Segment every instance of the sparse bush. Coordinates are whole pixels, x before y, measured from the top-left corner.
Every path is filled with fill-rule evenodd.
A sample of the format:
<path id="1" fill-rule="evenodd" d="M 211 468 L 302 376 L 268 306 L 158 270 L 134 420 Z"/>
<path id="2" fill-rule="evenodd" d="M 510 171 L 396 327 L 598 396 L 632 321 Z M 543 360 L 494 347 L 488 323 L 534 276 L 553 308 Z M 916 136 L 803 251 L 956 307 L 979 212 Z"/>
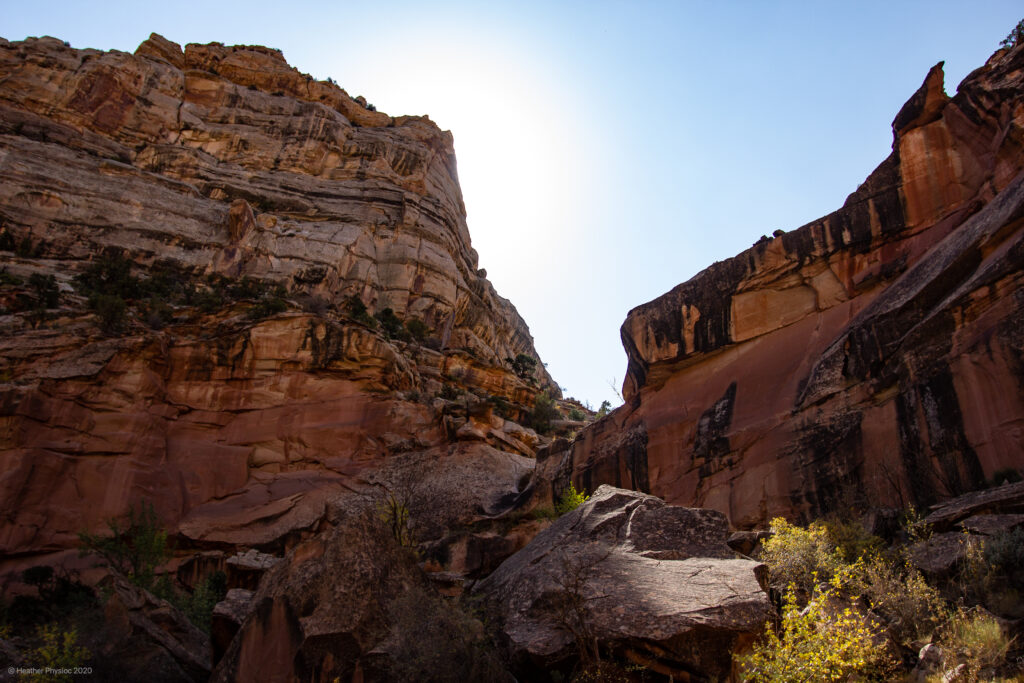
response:
<path id="1" fill-rule="evenodd" d="M 520 378 L 527 379 L 532 378 L 537 365 L 537 360 L 526 354 L 520 353 L 514 359 L 510 358 L 505 359 L 512 367 L 514 371 Z"/>
<path id="2" fill-rule="evenodd" d="M 59 304 L 59 289 L 54 275 L 44 275 L 40 273 L 33 273 L 29 279 L 29 284 L 35 291 L 36 305 L 43 309 L 56 308 Z"/>
<path id="3" fill-rule="evenodd" d="M 1019 527 L 992 536 L 985 542 L 983 551 L 985 560 L 989 566 L 1002 573 L 1013 582 L 1024 582 L 1024 527 Z"/>
<path id="4" fill-rule="evenodd" d="M 106 333 L 112 334 L 122 331 L 127 319 L 127 304 L 118 294 L 99 294 L 90 299 L 90 306 L 99 316 L 101 329 Z"/>
<path id="5" fill-rule="evenodd" d="M 853 562 L 864 556 L 878 551 L 883 545 L 882 539 L 867 532 L 859 522 L 842 520 L 835 518 L 830 518 L 822 521 L 829 541 L 846 562 Z"/>
<path id="6" fill-rule="evenodd" d="M 400 338 L 406 334 L 401 320 L 389 306 L 374 314 L 379 324 L 381 329 L 387 338 Z"/>
<path id="7" fill-rule="evenodd" d="M 586 419 L 586 415 L 577 407 L 572 407 L 569 412 L 568 417 L 569 420 L 578 421 L 582 421 Z"/>
<path id="8" fill-rule="evenodd" d="M 538 393 L 535 399 L 533 410 L 530 415 L 530 420 L 531 425 L 537 432 L 542 433 L 550 432 L 552 425 L 552 421 L 559 417 L 559 413 L 557 408 L 553 399 L 545 393 Z"/>
<path id="9" fill-rule="evenodd" d="M 453 401 L 458 400 L 463 393 L 454 386 L 450 384 L 444 384 L 441 389 L 439 396 L 443 399 Z"/>
<path id="10" fill-rule="evenodd" d="M 805 683 L 809 681 L 836 681 L 873 679 L 887 681 L 893 664 L 891 656 L 884 647 L 876 646 L 883 630 L 870 617 L 859 613 L 853 606 L 841 607 L 842 603 L 833 593 L 826 592 L 811 598 L 806 609 L 801 609 L 796 594 L 790 591 L 785 594 L 780 627 L 778 631 L 769 623 L 762 639 L 756 643 L 751 653 L 739 658 L 744 680 L 759 683 Z"/>
<path id="11" fill-rule="evenodd" d="M 555 505 L 555 511 L 559 517 L 574 510 L 589 499 L 589 495 L 576 490 L 573 483 L 570 481 L 569 488 L 564 491 Z"/>
<path id="12" fill-rule="evenodd" d="M 131 505 L 125 524 L 113 517 L 107 523 L 110 534 L 102 536 L 80 531 L 79 539 L 82 544 L 80 554 L 96 554 L 110 567 L 117 570 L 135 584 L 147 589 L 153 586 L 156 569 L 164 564 L 170 556 L 166 531 L 160 523 L 151 503 L 143 502 L 138 512 Z"/>
<path id="13" fill-rule="evenodd" d="M 130 300 L 139 294 L 139 281 L 131 275 L 132 262 L 120 252 L 112 250 L 107 250 L 83 272 L 74 278 L 76 288 L 91 299 L 99 295 L 111 295 Z"/>
<path id="14" fill-rule="evenodd" d="M 372 329 L 376 329 L 378 323 L 373 317 L 369 315 L 367 308 L 363 302 L 359 297 L 352 295 L 345 300 L 344 307 L 348 315 L 354 320 Z"/>
<path id="15" fill-rule="evenodd" d="M 607 400 L 603 400 L 596 415 L 597 419 L 601 418 L 608 414 L 611 410 L 611 403 Z"/>
<path id="16" fill-rule="evenodd" d="M 944 665 L 951 669 L 962 664 L 966 666 L 966 680 L 977 681 L 984 670 L 996 667 L 1004 661 L 1010 645 L 1010 641 L 995 618 L 981 610 L 959 611 L 948 623 L 939 642 L 944 654 Z M 989 680 L 991 676 L 987 676 L 982 680 Z"/>
<path id="17" fill-rule="evenodd" d="M 173 311 L 164 301 L 156 297 L 152 297 L 145 303 L 145 320 L 148 327 L 157 330 L 163 329 L 168 324 L 173 322 Z"/>
<path id="18" fill-rule="evenodd" d="M 226 574 L 220 570 L 209 575 L 195 587 L 191 594 L 187 593 L 175 592 L 169 601 L 181 610 L 191 622 L 206 633 L 210 633 L 213 610 L 217 603 L 225 598 L 227 591 L 227 581 Z"/>
<path id="19" fill-rule="evenodd" d="M 483 624 L 453 600 L 436 595 L 421 586 L 404 592 L 389 603 L 387 612 L 390 629 L 387 651 L 391 655 L 389 668 L 393 680 L 441 683 L 461 683 L 503 681 L 513 680 L 501 665 Z"/>
<path id="20" fill-rule="evenodd" d="M 865 598 L 873 611 L 885 619 L 890 633 L 894 640 L 903 646 L 911 647 L 913 642 L 929 637 L 945 618 L 945 605 L 937 590 L 928 585 L 919 571 L 908 563 L 896 564 L 878 554 L 867 557 L 862 557 L 852 564 L 841 568 L 833 579 L 833 586 L 841 589 L 844 594 Z"/>
<path id="21" fill-rule="evenodd" d="M 405 328 L 414 340 L 418 342 L 422 342 L 425 340 L 429 330 L 426 324 L 421 320 L 414 318 L 410 318 L 405 323 Z"/>

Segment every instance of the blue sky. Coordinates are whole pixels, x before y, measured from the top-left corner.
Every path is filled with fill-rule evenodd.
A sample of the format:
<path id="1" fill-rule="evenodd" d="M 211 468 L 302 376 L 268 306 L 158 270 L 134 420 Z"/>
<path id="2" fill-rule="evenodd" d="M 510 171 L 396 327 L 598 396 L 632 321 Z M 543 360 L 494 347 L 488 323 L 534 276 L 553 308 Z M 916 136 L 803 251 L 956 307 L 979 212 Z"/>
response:
<path id="1" fill-rule="evenodd" d="M 198 3 L 82 2 L 14 3 L 4 0 L 0 36 L 15 41 L 31 35 L 53 35 L 80 47 L 133 51 L 153 30 L 174 41 L 261 44 L 279 48 L 292 65 L 319 78 L 332 77 L 352 95 L 361 94 L 387 114 L 426 114 L 454 134 L 472 241 L 499 294 L 511 299 L 532 329 L 540 355 L 567 393 L 597 405 L 605 398 L 618 403 L 608 382 L 621 383 L 626 363 L 617 331 L 628 310 L 665 292 L 715 261 L 733 256 L 776 228 L 793 229 L 835 209 L 891 150 L 891 120 L 934 63 L 945 59 L 947 92 L 988 57 L 1024 13 L 1019 0 L 1012 2 L 599 2 L 295 2 Z"/>

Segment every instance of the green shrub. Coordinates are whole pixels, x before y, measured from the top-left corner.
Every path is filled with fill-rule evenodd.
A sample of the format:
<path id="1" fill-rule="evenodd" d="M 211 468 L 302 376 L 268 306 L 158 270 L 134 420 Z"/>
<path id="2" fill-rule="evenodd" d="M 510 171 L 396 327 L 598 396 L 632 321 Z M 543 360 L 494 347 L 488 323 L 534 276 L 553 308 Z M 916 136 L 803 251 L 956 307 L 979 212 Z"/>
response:
<path id="1" fill-rule="evenodd" d="M 944 654 L 944 665 L 951 669 L 961 664 L 966 665 L 966 680 L 974 681 L 978 680 L 983 671 L 998 666 L 1004 662 L 1011 643 L 996 619 L 983 611 L 973 610 L 967 611 L 961 610 L 950 619 L 939 642 Z"/>
<path id="2" fill-rule="evenodd" d="M 530 425 L 539 433 L 549 433 L 552 427 L 552 422 L 560 416 L 557 408 L 553 399 L 545 393 L 538 393 L 535 399 L 533 410 L 530 416 Z"/>
<path id="3" fill-rule="evenodd" d="M 402 321 L 394 312 L 390 307 L 386 307 L 374 315 L 379 323 L 382 331 L 387 338 L 400 338 L 406 335 Z"/>
<path id="4" fill-rule="evenodd" d="M 164 564 L 170 557 L 166 530 L 162 527 L 151 503 L 143 502 L 138 512 L 130 506 L 125 524 L 114 518 L 107 521 L 109 535 L 102 536 L 80 531 L 79 538 L 82 545 L 80 555 L 94 554 L 99 556 L 107 565 L 116 570 L 141 587 L 148 589 L 153 586 L 156 569 Z"/>
<path id="5" fill-rule="evenodd" d="M 75 287 L 84 295 L 91 299 L 98 295 L 110 295 L 119 297 L 123 299 L 132 299 L 139 294 L 139 281 L 131 275 L 132 262 L 124 256 L 122 252 L 108 250 L 92 263 L 85 271 L 74 278 Z"/>
<path id="6" fill-rule="evenodd" d="M 832 518 L 821 522 L 824 526 L 830 543 L 846 562 L 853 562 L 862 557 L 878 551 L 884 544 L 881 538 L 868 533 L 860 523 L 855 521 L 848 521 Z"/>
<path id="7" fill-rule="evenodd" d="M 514 371 L 520 378 L 527 379 L 532 377 L 537 365 L 537 360 L 526 354 L 520 353 L 514 359 L 506 357 L 506 361 L 510 363 Z"/>
<path id="8" fill-rule="evenodd" d="M 366 306 L 359 297 L 352 295 L 347 298 L 344 303 L 344 308 L 350 318 L 372 329 L 376 329 L 377 325 L 377 321 L 369 314 Z"/>
<path id="9" fill-rule="evenodd" d="M 454 386 L 450 384 L 444 384 L 441 389 L 439 396 L 443 399 L 453 401 L 458 400 L 463 393 Z"/>
<path id="10" fill-rule="evenodd" d="M 56 308 L 59 304 L 59 289 L 54 275 L 43 275 L 40 273 L 33 273 L 29 279 L 29 284 L 35 291 L 36 305 L 44 309 Z"/>
<path id="11" fill-rule="evenodd" d="M 886 649 L 875 644 L 882 634 L 882 628 L 869 617 L 861 614 L 853 606 L 841 608 L 842 602 L 834 593 L 826 592 L 811 598 L 806 609 L 801 609 L 795 592 L 786 592 L 778 631 L 769 623 L 762 639 L 755 644 L 752 652 L 738 659 L 746 681 L 761 683 L 805 683 L 809 681 L 834 681 L 861 680 L 865 677 L 887 680 L 894 663 Z"/>
<path id="12" fill-rule="evenodd" d="M 124 329 L 127 318 L 127 303 L 117 294 L 99 294 L 90 299 L 90 306 L 99 316 L 101 329 L 108 334 L 118 333 Z"/>
<path id="13" fill-rule="evenodd" d="M 1019 527 L 1012 530 L 999 533 L 990 537 L 984 544 L 984 558 L 986 563 L 1015 582 L 1024 582 L 1024 527 Z"/>
<path id="14" fill-rule="evenodd" d="M 596 416 L 598 420 L 608 414 L 611 410 L 611 405 L 608 400 L 604 400 L 600 405 L 599 409 Z"/>
<path id="15" fill-rule="evenodd" d="M 569 412 L 568 417 L 569 420 L 578 421 L 582 421 L 586 419 L 586 415 L 580 409 L 576 407 L 572 407 Z"/>
<path id="16" fill-rule="evenodd" d="M 564 491 L 555 505 L 555 511 L 559 517 L 574 510 L 589 499 L 589 495 L 576 490 L 573 483 L 570 481 L 569 488 Z"/>
<path id="17" fill-rule="evenodd" d="M 195 625 L 206 633 L 210 634 L 213 610 L 217 603 L 223 600 L 227 592 L 227 583 L 226 574 L 220 570 L 208 576 L 190 593 L 175 590 L 168 579 L 164 591 L 168 596 L 162 596 L 178 608 Z"/>
<path id="18" fill-rule="evenodd" d="M 405 323 L 405 328 L 414 340 L 418 342 L 422 342 L 425 340 L 429 330 L 426 324 L 421 320 L 414 318 L 410 318 Z"/>

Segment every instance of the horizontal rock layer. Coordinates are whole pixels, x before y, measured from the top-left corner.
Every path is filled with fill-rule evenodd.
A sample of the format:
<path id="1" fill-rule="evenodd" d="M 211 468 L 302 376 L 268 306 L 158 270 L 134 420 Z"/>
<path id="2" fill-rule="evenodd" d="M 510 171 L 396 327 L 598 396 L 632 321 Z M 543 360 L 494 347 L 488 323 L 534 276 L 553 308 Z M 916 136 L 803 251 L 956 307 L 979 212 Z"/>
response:
<path id="1" fill-rule="evenodd" d="M 940 63 L 895 118 L 893 152 L 837 211 L 794 231 L 759 240 L 750 250 L 711 267 L 662 296 L 629 312 L 620 332 L 629 360 L 624 388 L 627 405 L 585 431 L 564 459 L 576 482 L 591 487 L 603 482 L 650 491 L 673 503 L 711 507 L 726 512 L 735 524 L 750 527 L 778 514 L 809 516 L 850 503 L 923 505 L 976 487 L 1001 469 L 1021 467 L 1024 448 L 1024 397 L 1022 267 L 1024 260 L 1024 47 L 1000 51 L 962 83 L 952 99 L 943 92 Z"/>
<path id="2" fill-rule="evenodd" d="M 390 457 L 408 452 L 438 458 L 478 451 L 486 458 L 533 456 L 539 437 L 507 418 L 522 419 L 539 390 L 559 391 L 540 363 L 530 379 L 517 375 L 506 359 L 536 354 L 528 328 L 509 301 L 499 297 L 478 267 L 467 229 L 451 136 L 424 117 L 392 117 L 371 109 L 330 82 L 318 82 L 288 66 L 278 51 L 255 46 L 177 45 L 154 34 L 133 54 L 72 49 L 53 37 L 0 44 L 0 242 L 32 247 L 0 252 L 6 274 L 25 283 L 34 275 L 54 275 L 59 301 L 40 322 L 24 312 L 0 315 L 0 553 L 14 569 L 77 546 L 78 531 L 102 531 L 105 522 L 147 499 L 185 548 L 255 546 L 277 552 L 319 529 L 330 497 L 366 483 Z M 73 278 L 112 250 L 125 252 L 142 280 L 162 268 L 191 283 L 238 282 L 244 277 L 283 285 L 290 312 L 247 318 L 242 305 L 229 302 L 208 313 L 175 304 L 172 323 L 157 330 L 132 321 L 119 335 L 101 334 Z M 420 321 L 430 344 L 394 340 L 346 309 L 355 296 L 373 313 L 390 307 L 400 319 Z M 14 309 L 30 287 L 13 287 L 0 280 L 0 307 Z M 524 465 L 516 461 L 499 485 L 514 491 Z M 298 313 L 299 301 L 318 301 L 319 311 Z"/>

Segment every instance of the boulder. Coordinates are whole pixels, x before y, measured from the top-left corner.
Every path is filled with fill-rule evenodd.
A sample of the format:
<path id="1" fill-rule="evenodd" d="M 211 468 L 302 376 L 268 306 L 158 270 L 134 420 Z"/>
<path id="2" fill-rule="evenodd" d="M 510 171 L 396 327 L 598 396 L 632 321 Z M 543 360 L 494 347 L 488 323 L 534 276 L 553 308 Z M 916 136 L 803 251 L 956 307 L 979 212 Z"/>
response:
<path id="1" fill-rule="evenodd" d="M 630 658 L 664 674 L 712 680 L 729 677 L 733 653 L 749 645 L 773 613 L 765 588 L 766 568 L 757 562 L 740 558 L 727 546 L 728 525 L 721 512 L 669 506 L 656 497 L 604 485 L 577 509 L 563 516 L 473 589 L 493 610 L 512 659 L 524 675 L 560 665 L 596 641 L 603 652 Z"/>
<path id="2" fill-rule="evenodd" d="M 207 681 L 211 668 L 211 651 L 208 637 L 172 605 L 117 575 L 111 575 L 101 589 L 110 591 L 110 596 L 104 608 L 104 622 L 99 640 L 101 649 L 93 654 L 102 665 L 104 674 L 123 680 L 142 680 L 160 682 Z"/>
<path id="3" fill-rule="evenodd" d="M 243 623 L 252 610 L 254 592 L 246 589 L 234 588 L 227 591 L 225 599 L 215 605 L 211 619 L 211 632 L 212 662 L 215 666 L 221 659 Z"/>

